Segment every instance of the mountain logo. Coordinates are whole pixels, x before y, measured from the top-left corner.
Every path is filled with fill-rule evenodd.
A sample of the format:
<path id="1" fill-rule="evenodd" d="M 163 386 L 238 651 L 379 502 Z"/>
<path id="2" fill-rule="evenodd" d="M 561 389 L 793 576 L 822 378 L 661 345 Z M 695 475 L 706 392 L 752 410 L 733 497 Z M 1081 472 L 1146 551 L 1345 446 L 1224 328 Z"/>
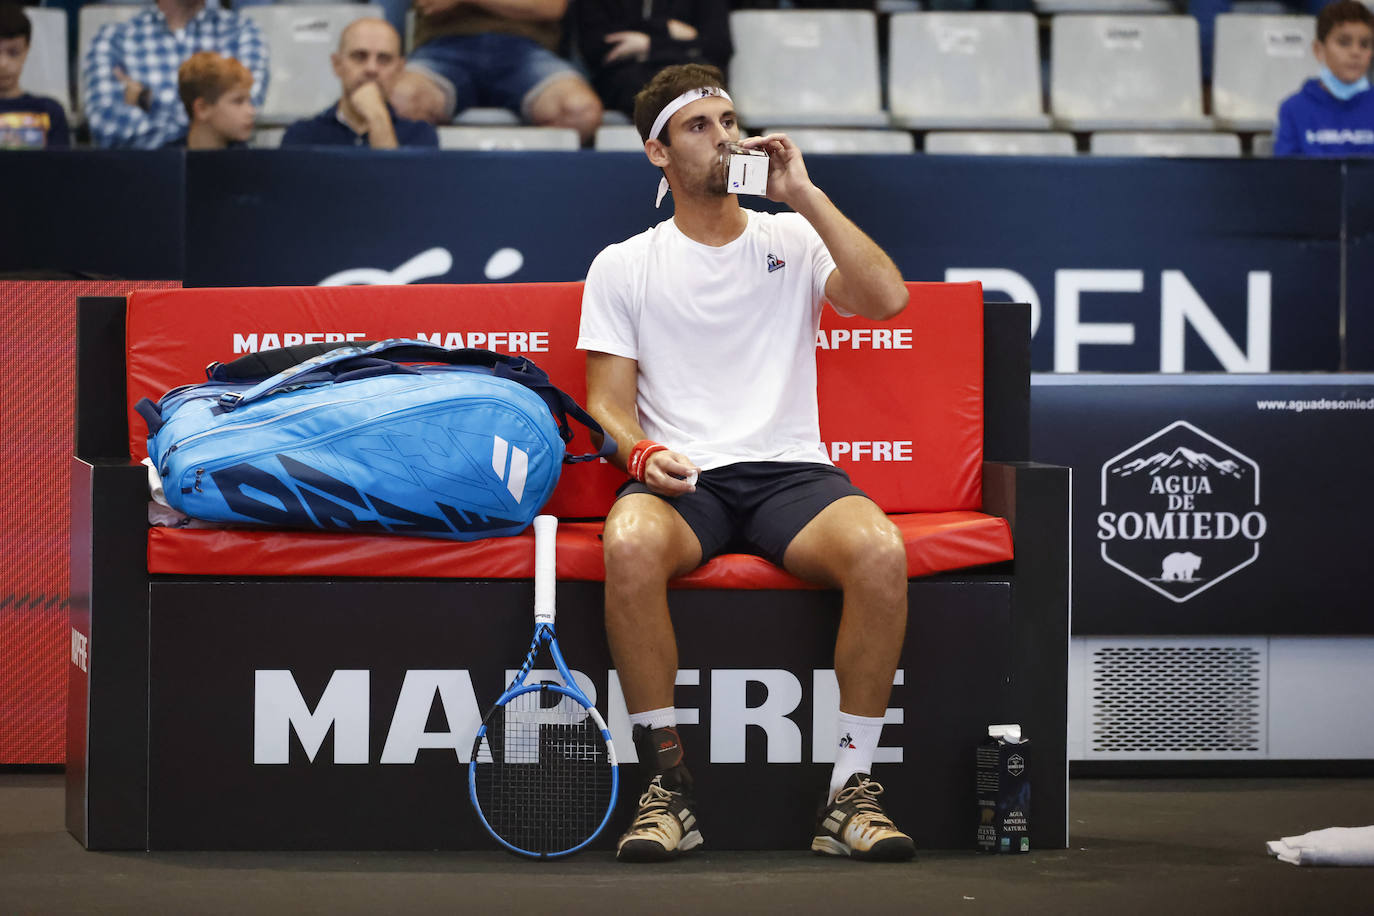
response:
<path id="1" fill-rule="evenodd" d="M 1255 562 L 1268 524 L 1260 503 L 1260 467 L 1256 462 L 1215 437 L 1180 419 L 1105 461 L 1101 468 L 1101 498 L 1097 534 L 1103 561 L 1175 603 L 1185 602 Z"/>

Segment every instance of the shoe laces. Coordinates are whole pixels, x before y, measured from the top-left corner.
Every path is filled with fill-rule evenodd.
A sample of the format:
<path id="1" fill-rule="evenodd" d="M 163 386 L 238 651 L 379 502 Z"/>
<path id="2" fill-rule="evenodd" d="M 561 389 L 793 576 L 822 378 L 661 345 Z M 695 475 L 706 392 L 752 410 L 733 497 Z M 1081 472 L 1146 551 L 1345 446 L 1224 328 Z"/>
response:
<path id="1" fill-rule="evenodd" d="M 639 812 L 631 827 L 631 831 L 640 830 L 657 831 L 666 836 L 670 833 L 666 825 L 670 823 L 676 826 L 680 823 L 677 817 L 669 809 L 675 794 L 662 786 L 660 776 L 655 776 L 639 799 Z"/>
<path id="2" fill-rule="evenodd" d="M 894 824 L 890 821 L 876 799 L 884 790 L 882 785 L 871 779 L 861 777 L 856 785 L 843 787 L 835 797 L 835 804 L 853 803 L 856 813 L 852 822 L 853 826 L 864 831 L 880 828 L 896 829 Z"/>

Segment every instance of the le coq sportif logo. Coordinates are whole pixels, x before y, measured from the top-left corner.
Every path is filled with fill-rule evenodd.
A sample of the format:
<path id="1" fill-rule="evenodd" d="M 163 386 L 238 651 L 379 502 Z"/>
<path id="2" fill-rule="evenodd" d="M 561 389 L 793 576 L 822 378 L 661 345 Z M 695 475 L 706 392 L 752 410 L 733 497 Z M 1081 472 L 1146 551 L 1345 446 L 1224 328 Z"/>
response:
<path id="1" fill-rule="evenodd" d="M 1260 466 L 1244 454 L 1186 421 L 1178 420 L 1107 460 L 1101 467 L 1101 505 L 1096 533 L 1103 561 L 1174 602 L 1185 602 L 1258 560 L 1268 522 L 1260 506 Z"/>

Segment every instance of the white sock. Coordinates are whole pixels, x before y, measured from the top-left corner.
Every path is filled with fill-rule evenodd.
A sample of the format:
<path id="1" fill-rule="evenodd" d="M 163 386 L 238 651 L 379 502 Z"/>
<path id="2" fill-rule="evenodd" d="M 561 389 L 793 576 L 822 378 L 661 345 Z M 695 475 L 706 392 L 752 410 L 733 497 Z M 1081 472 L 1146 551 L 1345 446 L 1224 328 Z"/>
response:
<path id="1" fill-rule="evenodd" d="M 630 714 L 629 719 L 632 728 L 637 725 L 652 729 L 668 727 L 676 727 L 676 708 L 671 706 L 642 712 Z"/>
<path id="2" fill-rule="evenodd" d="M 854 773 L 871 773 L 873 762 L 884 719 L 855 716 L 840 711 L 838 718 L 839 744 L 830 782 L 829 797 L 831 801 Z"/>

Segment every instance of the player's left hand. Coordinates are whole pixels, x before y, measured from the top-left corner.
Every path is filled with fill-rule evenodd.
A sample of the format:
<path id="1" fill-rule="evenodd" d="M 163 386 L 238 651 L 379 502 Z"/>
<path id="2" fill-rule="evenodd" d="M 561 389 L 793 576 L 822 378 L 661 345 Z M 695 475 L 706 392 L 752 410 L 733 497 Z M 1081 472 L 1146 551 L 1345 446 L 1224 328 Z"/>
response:
<path id="1" fill-rule="evenodd" d="M 785 133 L 775 133 L 764 136 L 750 137 L 741 141 L 742 146 L 764 150 L 769 156 L 769 169 L 766 195 L 769 200 L 790 205 L 802 195 L 814 187 L 810 179 L 800 150 Z"/>

